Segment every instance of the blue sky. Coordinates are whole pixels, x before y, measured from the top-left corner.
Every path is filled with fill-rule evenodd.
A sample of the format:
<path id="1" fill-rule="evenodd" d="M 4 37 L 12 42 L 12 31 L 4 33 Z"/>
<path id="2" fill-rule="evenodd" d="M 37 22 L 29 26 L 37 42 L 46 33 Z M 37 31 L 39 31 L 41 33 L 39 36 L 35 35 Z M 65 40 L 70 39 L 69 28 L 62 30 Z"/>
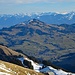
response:
<path id="1" fill-rule="evenodd" d="M 61 12 L 59 13 L 68 12 L 75 11 L 75 0 L 6 0 L 8 1 L 4 0 L 0 0 L 0 14 L 12 14 L 25 13 L 39 12 Z"/>

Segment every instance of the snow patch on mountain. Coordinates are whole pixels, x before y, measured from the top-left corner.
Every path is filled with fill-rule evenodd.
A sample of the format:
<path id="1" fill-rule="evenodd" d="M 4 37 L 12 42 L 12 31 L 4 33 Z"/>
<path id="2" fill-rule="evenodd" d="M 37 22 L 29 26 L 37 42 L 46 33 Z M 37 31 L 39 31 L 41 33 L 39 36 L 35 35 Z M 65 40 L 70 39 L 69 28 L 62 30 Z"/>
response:
<path id="1" fill-rule="evenodd" d="M 56 75 L 75 75 L 75 74 L 63 71 L 64 70 L 58 69 L 58 70 L 50 66 L 46 66 L 48 67 L 42 69 L 42 70 L 39 71 L 44 72 L 52 72 Z"/>
<path id="2" fill-rule="evenodd" d="M 75 13 L 72 13 L 69 18 L 69 20 L 71 20 L 75 14 Z"/>
<path id="3" fill-rule="evenodd" d="M 26 60 L 30 62 L 31 62 L 32 66 L 33 66 L 33 70 L 37 71 L 35 72 L 40 72 L 41 67 L 42 69 L 43 64 L 39 64 L 34 62 L 31 60 L 30 59 L 21 57 L 22 58 L 18 58 L 22 63 L 24 65 L 23 61 Z M 26 66 L 26 65 L 25 64 L 25 66 Z"/>
<path id="4" fill-rule="evenodd" d="M 0 75 L 12 75 L 4 72 L 0 72 Z"/>
<path id="5" fill-rule="evenodd" d="M 36 72 L 40 72 L 40 69 L 42 69 L 43 64 L 39 64 L 35 63 L 31 60 L 30 60 L 33 66 L 33 68 Z"/>
<path id="6" fill-rule="evenodd" d="M 75 75 L 75 74 L 68 72 L 66 72 L 61 69 L 56 69 L 50 66 L 45 67 L 43 68 L 44 65 L 42 64 L 35 63 L 35 62 L 27 58 L 22 58 L 24 57 L 20 58 L 17 58 L 23 63 L 24 60 L 26 60 L 30 61 L 33 67 L 33 71 L 34 70 L 37 72 L 41 72 L 45 73 L 52 72 L 56 75 Z"/>

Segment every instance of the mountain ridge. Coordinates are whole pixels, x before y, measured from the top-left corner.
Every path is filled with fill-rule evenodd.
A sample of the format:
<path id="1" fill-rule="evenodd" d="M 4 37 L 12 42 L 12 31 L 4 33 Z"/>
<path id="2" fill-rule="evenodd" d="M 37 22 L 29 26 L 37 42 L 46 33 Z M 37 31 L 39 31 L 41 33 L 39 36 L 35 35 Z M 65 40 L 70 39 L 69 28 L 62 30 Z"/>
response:
<path id="1" fill-rule="evenodd" d="M 36 13 L 30 14 L 21 14 L 7 15 L 1 15 L 0 18 L 0 28 L 13 26 L 14 25 L 24 21 L 31 20 L 29 19 L 34 19 L 34 18 L 42 21 L 48 24 L 71 24 L 75 23 L 74 18 L 75 20 L 75 12 L 71 12 L 63 14 L 63 13 L 49 12 L 45 13 L 41 13 L 37 14 Z"/>

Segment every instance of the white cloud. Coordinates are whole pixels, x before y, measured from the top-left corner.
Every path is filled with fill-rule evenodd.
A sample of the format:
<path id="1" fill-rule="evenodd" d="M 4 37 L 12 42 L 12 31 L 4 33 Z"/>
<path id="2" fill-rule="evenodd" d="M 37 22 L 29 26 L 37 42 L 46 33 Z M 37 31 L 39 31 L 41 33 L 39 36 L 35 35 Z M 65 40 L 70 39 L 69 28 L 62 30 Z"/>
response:
<path id="1" fill-rule="evenodd" d="M 4 0 L 0 0 L 0 4 L 3 3 L 13 3 L 11 4 L 16 3 L 30 3 L 43 2 L 47 2 L 47 0 L 6 0 L 8 1 Z"/>
<path id="2" fill-rule="evenodd" d="M 0 4 L 3 3 L 12 3 L 10 4 L 19 3 L 26 3 L 24 4 L 29 3 L 43 2 L 47 2 L 51 3 L 56 2 L 75 2 L 75 0 L 6 0 L 8 1 L 4 0 L 0 0 Z"/>

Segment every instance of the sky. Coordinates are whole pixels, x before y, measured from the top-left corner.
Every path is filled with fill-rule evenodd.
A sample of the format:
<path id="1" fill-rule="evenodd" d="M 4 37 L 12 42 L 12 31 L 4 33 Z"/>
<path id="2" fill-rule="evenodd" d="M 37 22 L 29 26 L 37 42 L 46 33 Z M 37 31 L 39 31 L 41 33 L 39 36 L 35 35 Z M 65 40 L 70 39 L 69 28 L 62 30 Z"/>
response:
<path id="1" fill-rule="evenodd" d="M 28 13 L 33 13 L 36 12 L 34 13 L 40 12 L 38 13 L 45 12 L 58 12 L 63 13 L 68 12 L 75 11 L 75 0 L 0 0 L 0 14 L 20 14 L 18 13 L 22 14 L 23 12 L 23 14 Z"/>

